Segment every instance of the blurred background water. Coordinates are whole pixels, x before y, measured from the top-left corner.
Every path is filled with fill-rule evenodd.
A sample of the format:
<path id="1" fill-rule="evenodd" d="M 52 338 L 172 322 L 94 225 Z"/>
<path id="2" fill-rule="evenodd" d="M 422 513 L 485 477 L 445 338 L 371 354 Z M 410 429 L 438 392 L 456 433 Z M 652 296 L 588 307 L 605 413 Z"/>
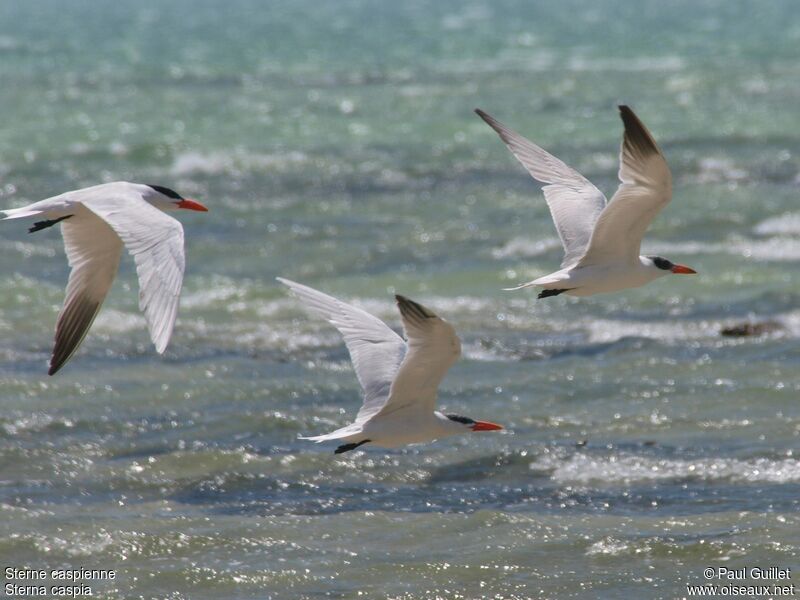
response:
<path id="1" fill-rule="evenodd" d="M 456 2 L 142 0 L 137 2 L 0 2 L 0 205 L 10 208 L 72 189 L 118 179 L 167 185 L 210 206 L 211 212 L 178 215 L 186 228 L 187 270 L 179 320 L 167 355 L 156 356 L 137 308 L 137 281 L 129 258 L 81 350 L 56 378 L 44 374 L 68 270 L 56 229 L 29 236 L 19 222 L 2 223 L 0 261 L 0 562 L 3 566 L 115 568 L 119 577 L 92 590 L 102 598 L 680 598 L 705 566 L 799 566 L 800 428 L 800 207 L 800 22 L 794 2 L 565 0 L 558 2 Z M 643 248 L 697 268 L 698 277 L 672 277 L 617 295 L 535 301 L 535 292 L 499 290 L 555 269 L 561 250 L 539 189 L 472 109 L 480 106 L 577 168 L 610 195 L 616 187 L 620 103 L 630 104 L 654 133 L 674 172 L 674 201 L 655 221 Z M 465 353 L 441 387 L 440 404 L 451 411 L 504 423 L 508 430 L 391 451 L 369 449 L 334 457 L 332 447 L 296 440 L 298 434 L 320 434 L 348 422 L 360 405 L 358 385 L 338 333 L 307 313 L 273 279 L 280 274 L 362 305 L 396 327 L 395 290 L 428 305 L 456 325 Z M 742 322 L 770 322 L 770 333 L 751 337 L 722 337 L 720 329 Z"/>

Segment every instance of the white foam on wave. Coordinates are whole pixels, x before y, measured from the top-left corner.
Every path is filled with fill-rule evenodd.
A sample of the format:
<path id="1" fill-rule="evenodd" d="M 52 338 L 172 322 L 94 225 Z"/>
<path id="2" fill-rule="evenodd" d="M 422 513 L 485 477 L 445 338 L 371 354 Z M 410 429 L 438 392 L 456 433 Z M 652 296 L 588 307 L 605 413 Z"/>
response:
<path id="1" fill-rule="evenodd" d="M 71 557 L 87 557 L 102 553 L 115 543 L 113 535 L 102 529 L 95 533 L 88 533 L 74 532 L 68 537 L 61 537 L 50 535 L 33 534 L 33 543 L 36 550 L 47 555 L 61 554 Z"/>
<path id="2" fill-rule="evenodd" d="M 631 549 L 629 544 L 617 539 L 611 537 L 607 537 L 594 543 L 587 549 L 586 554 L 590 556 L 596 556 L 600 555 L 607 556 L 617 556 L 624 553 L 628 553 Z"/>
<path id="3" fill-rule="evenodd" d="M 483 362 L 505 362 L 509 360 L 509 353 L 497 348 L 490 348 L 480 344 L 467 344 L 462 342 L 462 356 L 467 360 Z"/>
<path id="4" fill-rule="evenodd" d="M 295 151 L 275 154 L 253 154 L 242 151 L 236 151 L 229 153 L 215 152 L 209 153 L 189 152 L 180 154 L 176 157 L 170 170 L 171 174 L 177 177 L 195 175 L 203 175 L 238 174 L 242 172 L 257 171 L 283 171 L 305 162 L 308 158 L 304 153 Z"/>
<path id="5" fill-rule="evenodd" d="M 8 436 L 14 436 L 24 432 L 38 432 L 42 431 L 57 422 L 56 418 L 49 414 L 45 413 L 32 413 L 32 414 L 3 423 L 0 427 Z M 74 424 L 68 420 L 59 421 L 66 427 L 70 427 Z"/>
<path id="6" fill-rule="evenodd" d="M 341 336 L 325 319 L 306 309 L 298 299 L 288 296 L 270 299 L 249 299 L 242 308 L 249 313 L 234 320 L 216 323 L 201 319 L 184 318 L 180 323 L 181 333 L 214 340 L 216 344 L 225 343 L 241 347 L 281 349 L 285 351 L 314 350 L 320 347 L 332 347 L 343 343 Z M 468 331 L 470 319 L 482 322 L 489 316 L 496 315 L 498 308 L 491 299 L 467 296 L 451 297 L 433 296 L 422 299 L 426 306 L 464 331 Z M 393 297 L 388 293 L 385 299 L 367 298 L 361 299 L 340 295 L 341 299 L 377 317 L 398 333 L 402 333 L 402 321 Z M 223 301 L 229 310 L 236 311 L 241 287 L 229 289 L 224 286 L 219 290 L 193 293 L 184 308 L 206 308 Z M 500 360 L 508 357 L 484 350 L 479 343 L 465 343 L 464 355 L 476 360 Z M 523 309 L 527 306 L 527 301 L 522 300 L 511 303 L 519 312 L 519 328 L 529 327 L 530 323 Z"/>
<path id="7" fill-rule="evenodd" d="M 181 307 L 189 309 L 196 309 L 209 308 L 221 303 L 227 303 L 236 300 L 240 300 L 247 296 L 250 286 L 245 282 L 235 282 L 228 278 L 219 278 L 219 280 L 211 282 L 200 289 L 183 294 L 181 301 Z"/>
<path id="8" fill-rule="evenodd" d="M 685 69 L 685 60 L 679 56 L 668 56 L 641 57 L 610 58 L 599 58 L 588 56 L 574 56 L 568 60 L 567 69 L 573 71 L 606 71 L 629 72 L 649 72 L 680 71 Z"/>
<path id="9" fill-rule="evenodd" d="M 800 213 L 771 219 L 758 225 L 753 231 L 758 235 L 774 235 L 763 240 L 740 236 L 733 236 L 719 242 L 646 240 L 642 250 L 643 255 L 673 255 L 696 256 L 720 254 L 738 256 L 767 262 L 771 261 L 778 262 L 800 260 L 800 237 L 787 237 L 793 235 L 800 235 Z M 491 254 L 494 259 L 501 260 L 512 258 L 536 258 L 560 249 L 560 241 L 556 238 L 534 239 L 516 236 L 503 245 L 492 249 Z M 554 264 L 551 269 L 555 271 L 558 265 Z"/>
<path id="10" fill-rule="evenodd" d="M 0 250 L 5 254 L 15 253 L 27 258 L 32 256 L 53 257 L 58 253 L 55 245 L 43 244 L 39 242 L 35 243 L 31 243 L 20 241 L 4 240 L 0 240 Z M 26 225 L 31 225 L 26 222 Z"/>
<path id="11" fill-rule="evenodd" d="M 146 320 L 144 316 L 138 313 L 130 312 L 124 312 L 120 310 L 107 307 L 100 311 L 93 326 L 97 331 L 109 333 L 123 333 L 146 328 Z"/>
<path id="12" fill-rule="evenodd" d="M 800 336 L 800 309 L 773 316 L 771 319 L 776 321 L 784 326 L 788 332 L 794 336 Z"/>
<path id="13" fill-rule="evenodd" d="M 788 213 L 769 218 L 756 225 L 753 229 L 754 233 L 758 235 L 800 235 L 800 213 Z"/>
<path id="14" fill-rule="evenodd" d="M 727 157 L 708 157 L 700 160 L 698 164 L 698 171 L 696 175 L 688 177 L 687 180 L 694 183 L 705 184 L 709 183 L 736 182 L 744 180 L 749 177 L 749 173 L 744 169 L 735 165 L 733 161 Z"/>
<path id="15" fill-rule="evenodd" d="M 571 483 L 584 484 L 600 483 L 623 484 L 675 479 L 696 479 L 704 481 L 728 481 L 752 483 L 758 482 L 777 483 L 800 482 L 800 460 L 787 458 L 779 460 L 764 458 L 758 458 L 745 460 L 719 457 L 688 459 L 671 459 L 632 455 L 596 457 L 585 454 L 575 454 L 566 458 L 546 454 L 528 465 L 531 470 L 549 470 L 552 479 L 563 484 Z"/>
<path id="16" fill-rule="evenodd" d="M 589 331 L 589 343 L 605 343 L 614 342 L 626 337 L 641 337 L 660 340 L 699 339 L 718 336 L 719 323 L 708 321 L 629 321 L 595 318 L 584 319 L 578 326 Z"/>
<path id="17" fill-rule="evenodd" d="M 535 240 L 530 238 L 519 237 L 515 237 L 502 246 L 497 248 L 493 248 L 491 252 L 493 258 L 497 259 L 516 258 L 527 258 L 540 256 L 562 246 L 557 238 L 547 238 Z"/>
<path id="18" fill-rule="evenodd" d="M 643 254 L 650 254 L 695 256 L 705 254 L 721 254 L 745 257 L 767 262 L 800 261 L 800 238 L 794 238 L 776 237 L 758 240 L 742 237 L 733 237 L 721 242 L 648 242 L 643 249 Z"/>
<path id="19" fill-rule="evenodd" d="M 234 338 L 237 345 L 259 348 L 272 348 L 290 352 L 296 352 L 300 350 L 315 350 L 343 345 L 342 337 L 334 330 L 330 332 L 312 331 L 297 331 L 291 328 L 276 327 L 265 324 L 254 327 L 252 325 L 227 334 Z"/>

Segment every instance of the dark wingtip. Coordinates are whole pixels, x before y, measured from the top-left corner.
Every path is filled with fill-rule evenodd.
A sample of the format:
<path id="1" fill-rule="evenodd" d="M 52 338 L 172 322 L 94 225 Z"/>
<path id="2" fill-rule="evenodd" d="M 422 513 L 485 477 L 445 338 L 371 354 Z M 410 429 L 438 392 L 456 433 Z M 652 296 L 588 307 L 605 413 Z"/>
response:
<path id="1" fill-rule="evenodd" d="M 481 109 L 477 107 L 474 111 L 483 121 L 492 126 L 497 121 L 493 117 Z"/>
<path id="2" fill-rule="evenodd" d="M 399 309 L 402 315 L 407 316 L 411 316 L 422 319 L 434 318 L 437 316 L 418 303 L 406 297 L 396 293 L 395 297 Z"/>
<path id="3" fill-rule="evenodd" d="M 57 356 L 55 352 L 52 356 L 49 364 L 48 375 L 53 376 L 64 366 L 71 356 L 71 354 L 66 355 L 63 353 Z"/>
<path id="4" fill-rule="evenodd" d="M 50 219 L 36 222 L 28 229 L 28 233 L 33 233 L 53 226 L 62 221 L 71 217 L 73 215 L 67 215 L 62 217 L 54 219 Z"/>
<path id="5" fill-rule="evenodd" d="M 619 105 L 618 108 L 625 128 L 624 141 L 643 154 L 659 153 L 658 146 L 649 131 L 630 107 L 626 105 Z"/>

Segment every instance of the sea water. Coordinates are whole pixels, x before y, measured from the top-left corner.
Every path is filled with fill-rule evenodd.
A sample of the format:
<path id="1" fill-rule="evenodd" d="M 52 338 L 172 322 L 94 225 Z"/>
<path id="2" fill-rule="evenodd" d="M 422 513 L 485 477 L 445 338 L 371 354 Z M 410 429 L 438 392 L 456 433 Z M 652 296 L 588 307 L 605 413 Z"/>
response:
<path id="1" fill-rule="evenodd" d="M 23 221 L 0 222 L 0 558 L 7 585 L 86 585 L 97 598 L 243 599 L 248 598 L 674 598 L 688 596 L 687 584 L 719 583 L 719 569 L 788 569 L 800 586 L 800 455 L 800 27 L 794 2 L 690 1 L 439 2 L 195 0 L 108 2 L 0 2 L 0 207 L 16 207 L 71 189 L 119 179 L 165 185 L 210 207 L 209 213 L 175 212 L 185 227 L 187 264 L 179 318 L 166 355 L 156 355 L 139 311 L 134 263 L 125 255 L 116 282 L 81 349 L 55 378 L 45 374 L 68 271 L 58 227 L 28 235 Z M 577 168 L 610 196 L 616 190 L 622 103 L 629 104 L 652 131 L 672 168 L 674 197 L 649 230 L 642 251 L 692 266 L 700 275 L 666 277 L 639 289 L 588 298 L 535 299 L 536 290 L 500 291 L 557 269 L 563 255 L 541 191 L 472 109 L 479 106 Z M 462 337 L 463 356 L 440 386 L 439 404 L 448 411 L 502 423 L 506 429 L 388 451 L 368 447 L 341 456 L 297 437 L 328 432 L 351 421 L 360 406 L 360 390 L 340 335 L 274 281 L 281 275 L 358 304 L 399 329 L 393 293 L 408 295 L 450 321 Z M 743 323 L 771 322 L 763 336 L 724 337 L 720 330 Z M 44 582 L 21 579 L 13 569 L 45 570 Z M 114 578 L 80 577 L 83 570 L 114 571 Z M 72 582 L 54 579 L 58 570 L 80 572 Z"/>

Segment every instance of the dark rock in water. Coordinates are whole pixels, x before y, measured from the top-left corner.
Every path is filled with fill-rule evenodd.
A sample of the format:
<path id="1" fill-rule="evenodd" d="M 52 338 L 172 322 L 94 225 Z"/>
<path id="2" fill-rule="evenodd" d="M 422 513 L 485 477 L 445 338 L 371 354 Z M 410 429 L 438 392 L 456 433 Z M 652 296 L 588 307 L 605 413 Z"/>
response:
<path id="1" fill-rule="evenodd" d="M 780 323 L 776 321 L 766 321 L 758 323 L 746 322 L 740 323 L 727 327 L 721 329 L 719 333 L 723 336 L 736 337 L 757 336 L 778 331 L 785 330 L 784 326 Z"/>

